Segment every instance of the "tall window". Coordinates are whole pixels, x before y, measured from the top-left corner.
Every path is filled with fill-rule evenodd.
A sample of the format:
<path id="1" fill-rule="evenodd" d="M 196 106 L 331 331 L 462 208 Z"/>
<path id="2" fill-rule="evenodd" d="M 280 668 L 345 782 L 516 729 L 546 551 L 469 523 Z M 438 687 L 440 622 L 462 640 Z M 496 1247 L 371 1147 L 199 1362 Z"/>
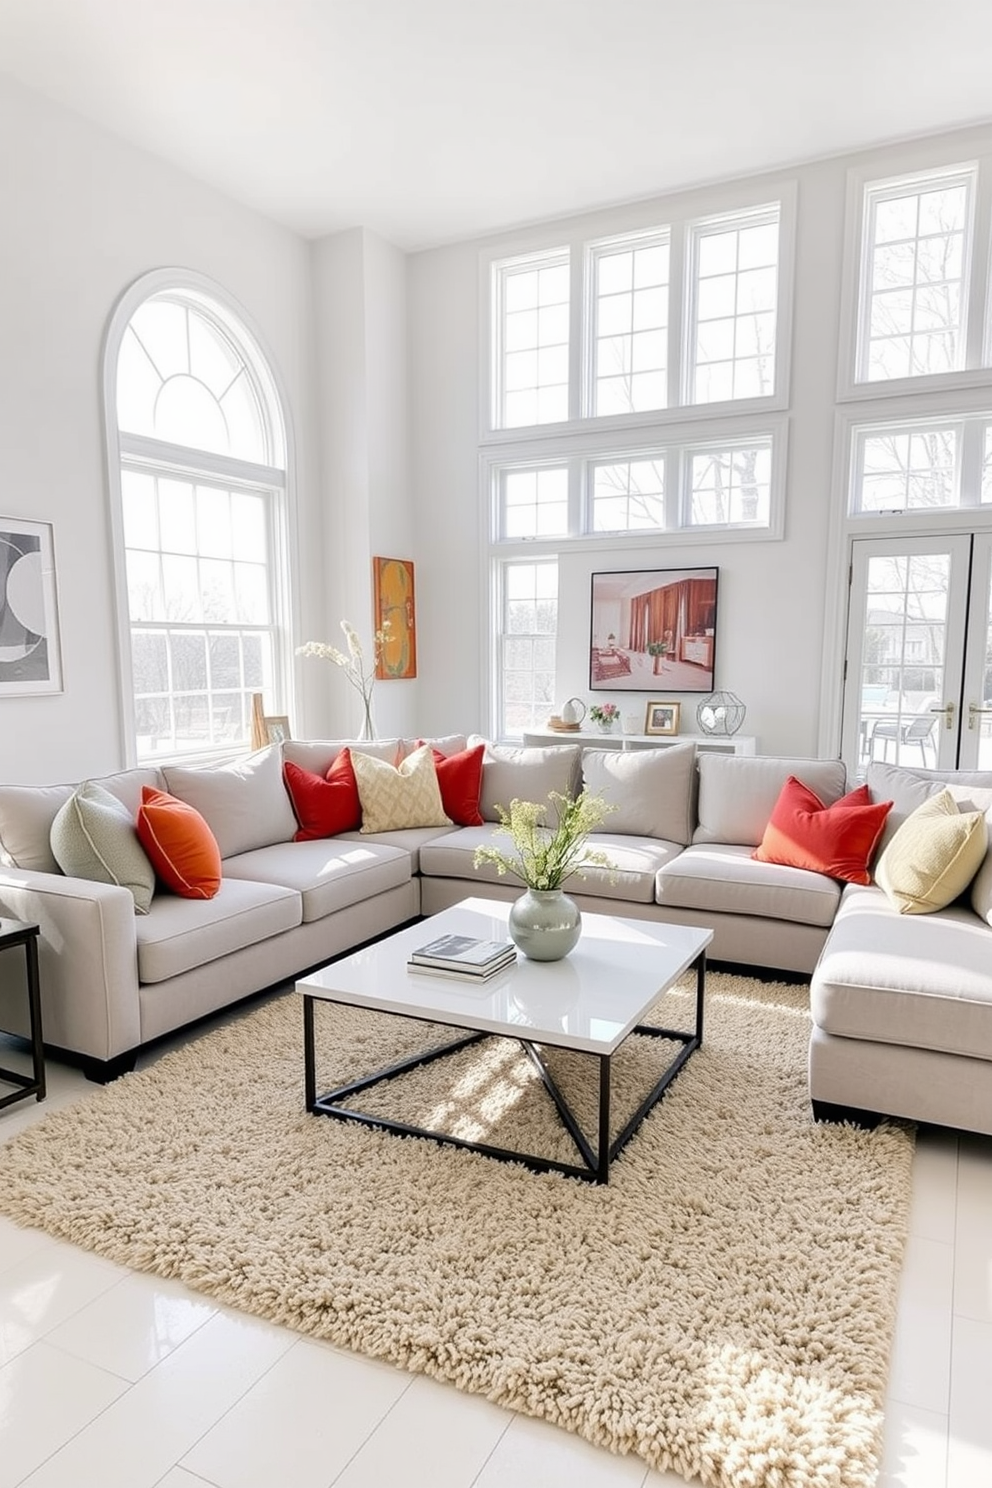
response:
<path id="1" fill-rule="evenodd" d="M 494 284 L 494 337 L 496 348 L 494 427 L 508 428 L 564 421 L 569 415 L 569 318 L 570 276 L 568 251 L 557 251 L 507 261 L 499 265 Z"/>
<path id="2" fill-rule="evenodd" d="M 283 417 L 271 372 L 249 329 L 214 295 L 184 282 L 153 289 L 141 299 L 139 285 L 118 311 L 108 340 L 107 389 L 108 419 L 119 484 L 120 589 L 126 613 L 124 648 L 129 655 L 132 747 L 137 761 L 228 752 L 250 741 L 251 694 L 262 691 L 271 707 L 285 702 L 286 650 L 286 444 Z"/>
<path id="3" fill-rule="evenodd" d="M 959 371 L 967 366 L 968 279 L 977 170 L 970 166 L 868 184 L 865 190 L 862 238 L 862 272 L 857 359 L 857 382 L 885 381 Z"/>
<path id="4" fill-rule="evenodd" d="M 506 733 L 515 734 L 543 724 L 553 709 L 555 676 L 555 640 L 557 625 L 557 561 L 553 560 L 530 562 L 507 562 L 499 565 L 498 576 L 500 590 L 499 653 L 497 714 Z"/>
<path id="5" fill-rule="evenodd" d="M 592 345 L 592 414 L 607 415 L 663 409 L 667 402 L 667 348 L 669 308 L 669 244 L 667 231 L 594 246 L 590 256 L 593 304 Z"/>
<path id="6" fill-rule="evenodd" d="M 775 390 L 779 246 L 779 205 L 775 205 L 728 220 L 716 219 L 694 226 L 691 236 L 694 293 L 686 402 L 693 404 L 770 396 Z"/>

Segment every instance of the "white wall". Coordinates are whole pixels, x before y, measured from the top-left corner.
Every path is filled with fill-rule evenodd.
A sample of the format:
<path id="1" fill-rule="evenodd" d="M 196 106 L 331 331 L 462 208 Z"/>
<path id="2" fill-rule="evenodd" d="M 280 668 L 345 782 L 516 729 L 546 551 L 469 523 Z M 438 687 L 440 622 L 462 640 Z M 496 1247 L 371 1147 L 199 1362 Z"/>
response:
<path id="1" fill-rule="evenodd" d="M 53 523 L 62 635 L 64 691 L 61 695 L 0 699 L 0 780 L 25 783 L 69 780 L 113 770 L 122 763 L 110 536 L 100 402 L 102 341 L 113 305 L 127 285 L 153 267 L 182 266 L 205 273 L 224 287 L 256 323 L 286 389 L 297 454 L 297 530 L 320 533 L 321 513 L 311 426 L 313 360 L 309 258 L 305 243 L 192 179 L 0 77 L 0 199 L 4 204 L 0 259 L 0 445 L 2 472 L 0 515 Z M 320 574 L 315 549 L 303 542 L 299 585 L 301 609 L 308 615 Z"/>
<path id="2" fill-rule="evenodd" d="M 345 618 L 355 627 L 370 662 L 373 630 L 372 556 L 416 559 L 416 529 L 409 497 L 408 470 L 406 303 L 406 255 L 366 230 L 356 229 L 325 238 L 312 245 L 315 334 L 318 360 L 319 416 L 317 428 L 326 521 L 323 537 L 324 579 L 317 631 L 306 636 L 343 646 L 340 622 Z M 361 722 L 361 702 L 343 674 L 333 664 L 307 658 L 300 673 L 303 731 L 312 736 L 341 737 L 353 734 Z M 378 733 L 383 737 L 416 732 L 417 679 L 379 681 L 373 696 Z"/>
<path id="3" fill-rule="evenodd" d="M 556 703 L 576 694 L 588 700 L 589 575 L 593 570 L 719 565 L 720 579 L 716 685 L 736 692 L 748 707 L 744 732 L 757 734 L 762 752 L 803 755 L 837 752 L 839 741 L 820 738 L 821 677 L 827 586 L 845 201 L 848 168 L 870 162 L 880 177 L 906 164 L 903 146 L 825 161 L 764 177 L 770 197 L 782 182 L 798 182 L 798 206 L 785 533 L 782 541 L 748 542 L 727 538 L 689 546 L 663 540 L 571 548 L 561 556 Z M 544 231 L 510 234 L 419 254 L 410 263 L 412 462 L 417 511 L 431 535 L 421 559 L 421 596 L 444 596 L 422 617 L 425 645 L 421 714 L 446 726 L 484 721 L 486 700 L 481 692 L 484 646 L 478 551 L 486 520 L 480 490 L 478 417 L 480 336 L 479 292 L 480 254 L 556 245 L 577 231 L 590 238 L 666 222 L 670 212 L 708 213 L 729 197 L 725 185 L 545 225 Z M 963 158 L 992 141 L 992 130 L 976 128 L 945 140 Z M 698 696 L 684 695 L 683 731 L 694 731 Z M 595 694 L 599 701 L 611 696 L 629 711 L 645 702 L 643 694 Z M 452 695 L 451 678 L 459 678 L 457 702 Z"/>

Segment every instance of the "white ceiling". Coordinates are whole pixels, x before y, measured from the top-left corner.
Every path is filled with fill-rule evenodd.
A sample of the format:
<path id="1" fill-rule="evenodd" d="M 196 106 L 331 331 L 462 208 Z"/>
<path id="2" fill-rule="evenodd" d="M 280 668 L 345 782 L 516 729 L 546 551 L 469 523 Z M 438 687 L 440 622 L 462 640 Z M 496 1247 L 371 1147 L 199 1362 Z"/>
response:
<path id="1" fill-rule="evenodd" d="M 881 142 L 992 118 L 992 2 L 986 0 L 645 0 L 0 0 L 0 70 L 304 235 L 317 236 L 362 224 L 407 251 Z"/>

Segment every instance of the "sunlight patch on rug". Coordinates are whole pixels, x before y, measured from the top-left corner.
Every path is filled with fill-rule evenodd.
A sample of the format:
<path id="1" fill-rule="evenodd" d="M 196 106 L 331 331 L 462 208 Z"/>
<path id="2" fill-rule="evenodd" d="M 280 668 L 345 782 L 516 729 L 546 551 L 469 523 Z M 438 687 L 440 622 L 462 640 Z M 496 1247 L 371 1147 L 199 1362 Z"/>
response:
<path id="1" fill-rule="evenodd" d="M 812 1123 L 806 1086 L 807 988 L 710 974 L 704 1043 L 613 1167 L 607 1188 L 304 1113 L 301 1003 L 291 994 L 256 1009 L 24 1131 L 0 1151 L 0 1211 L 128 1266 L 184 1281 L 229 1305 L 441 1380 L 580 1434 L 593 1443 L 725 1488 L 869 1488 L 874 1481 L 911 1186 L 912 1128 L 893 1122 L 871 1132 Z M 529 1061 L 511 1041 L 490 1039 L 363 1094 L 362 1109 L 573 1162 L 576 1153 Z M 438 1042 L 436 1028 L 383 1015 L 321 1006 L 317 1010 L 318 1090 Z M 618 1128 L 652 1083 L 666 1046 L 635 1036 L 614 1057 L 612 1088 Z M 589 1132 L 595 1130 L 595 1064 L 586 1056 L 557 1053 L 552 1070 Z M 686 1027 L 694 990 L 690 981 L 667 994 L 655 1022 Z"/>

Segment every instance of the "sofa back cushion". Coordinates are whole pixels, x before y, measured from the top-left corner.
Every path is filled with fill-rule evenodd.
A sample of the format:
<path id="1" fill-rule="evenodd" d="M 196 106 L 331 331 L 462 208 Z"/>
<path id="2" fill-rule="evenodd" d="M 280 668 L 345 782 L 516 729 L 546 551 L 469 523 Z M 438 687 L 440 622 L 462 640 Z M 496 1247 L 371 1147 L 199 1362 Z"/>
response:
<path id="1" fill-rule="evenodd" d="M 0 861 L 23 870 L 56 873 L 61 871 L 51 848 L 51 829 L 57 813 L 72 796 L 76 788 L 75 783 L 45 786 L 0 786 Z M 106 790 L 125 805 L 133 821 L 140 803 L 142 787 L 146 785 L 161 789 L 164 785 L 163 775 L 157 768 L 138 768 L 97 778 L 92 783 Z"/>
<path id="2" fill-rule="evenodd" d="M 499 821 L 498 805 L 508 810 L 513 799 L 542 803 L 546 801 L 551 791 L 567 794 L 576 794 L 580 786 L 580 760 L 581 750 L 579 746 L 516 747 L 486 744 L 479 809 L 484 821 Z M 470 746 L 480 742 L 476 737 L 469 737 Z"/>
<path id="3" fill-rule="evenodd" d="M 326 777 L 328 769 L 346 748 L 356 748 L 376 758 L 395 764 L 401 756 L 399 751 L 403 741 L 395 738 L 384 740 L 369 741 L 341 740 L 327 740 L 307 741 L 287 740 L 282 744 L 283 760 L 315 774 Z"/>
<path id="4" fill-rule="evenodd" d="M 293 839 L 298 824 L 282 776 L 282 758 L 279 745 L 272 746 L 224 765 L 202 768 L 167 766 L 163 769 L 167 792 L 192 806 L 208 824 L 223 858 Z"/>
<path id="5" fill-rule="evenodd" d="M 872 761 L 866 770 L 866 781 L 873 801 L 892 800 L 893 806 L 886 823 L 879 849 L 883 852 L 903 822 L 921 805 L 947 788 L 960 811 L 980 810 L 986 812 L 992 809 L 992 772 L 941 771 L 919 770 Z"/>
<path id="6" fill-rule="evenodd" d="M 601 796 L 617 809 L 610 813 L 598 829 L 599 833 L 648 836 L 684 845 L 690 842 L 693 829 L 693 796 L 696 756 L 695 744 L 689 742 L 669 747 L 638 750 L 600 750 L 587 748 L 582 751 L 581 763 L 583 784 L 592 794 Z"/>
<path id="7" fill-rule="evenodd" d="M 795 758 L 752 756 L 726 756 L 702 751 L 698 758 L 699 787 L 698 802 L 698 824 L 691 839 L 695 843 L 719 843 L 756 847 L 761 843 L 764 832 L 786 780 L 793 775 L 816 794 L 825 807 L 831 805 L 843 795 L 846 787 L 846 771 L 843 762 Z"/>

